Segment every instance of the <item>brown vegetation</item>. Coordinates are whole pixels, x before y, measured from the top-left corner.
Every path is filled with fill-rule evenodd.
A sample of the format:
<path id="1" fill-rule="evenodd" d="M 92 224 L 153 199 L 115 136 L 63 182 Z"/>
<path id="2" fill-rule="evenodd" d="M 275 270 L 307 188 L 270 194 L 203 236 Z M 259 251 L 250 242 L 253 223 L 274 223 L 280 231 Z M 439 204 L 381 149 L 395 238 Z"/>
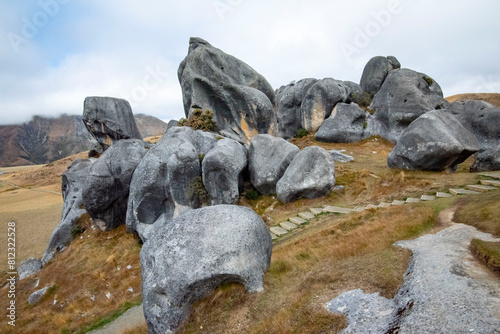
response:
<path id="1" fill-rule="evenodd" d="M 498 93 L 468 93 L 466 94 L 459 94 L 451 96 L 446 98 L 447 101 L 451 103 L 458 101 L 469 100 L 480 100 L 485 101 L 489 103 L 498 107 L 500 107 L 500 94 Z"/>

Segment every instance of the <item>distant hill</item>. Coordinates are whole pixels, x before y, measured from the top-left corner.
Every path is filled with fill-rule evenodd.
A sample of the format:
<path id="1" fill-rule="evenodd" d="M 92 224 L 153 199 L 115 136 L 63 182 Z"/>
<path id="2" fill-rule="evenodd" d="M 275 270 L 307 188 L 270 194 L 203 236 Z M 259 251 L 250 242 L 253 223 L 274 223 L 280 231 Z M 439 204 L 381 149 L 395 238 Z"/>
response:
<path id="1" fill-rule="evenodd" d="M 469 100 L 480 100 L 485 101 L 489 103 L 498 107 L 500 107 L 500 93 L 467 93 L 463 94 L 459 94 L 451 96 L 446 98 L 447 101 L 451 103 L 458 101 Z"/>
<path id="2" fill-rule="evenodd" d="M 30 165 L 45 164 L 89 149 L 95 141 L 88 131 L 83 123 L 81 116 L 71 115 L 63 115 L 56 118 L 50 118 L 39 116 L 33 116 L 31 121 L 18 125 L 8 125 L 0 126 L 0 166 L 5 167 L 25 165 Z M 168 124 L 154 117 L 142 114 L 134 115 L 139 129 L 144 138 L 156 135 L 162 135 L 166 130 Z"/>

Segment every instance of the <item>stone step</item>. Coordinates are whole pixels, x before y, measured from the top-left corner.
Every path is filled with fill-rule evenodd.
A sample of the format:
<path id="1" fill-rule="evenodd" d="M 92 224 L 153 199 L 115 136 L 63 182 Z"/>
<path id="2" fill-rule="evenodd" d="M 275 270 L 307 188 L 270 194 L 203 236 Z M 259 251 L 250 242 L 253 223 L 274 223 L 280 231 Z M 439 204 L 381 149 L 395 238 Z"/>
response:
<path id="1" fill-rule="evenodd" d="M 280 223 L 280 226 L 284 229 L 288 231 L 290 231 L 297 228 L 298 226 L 296 224 L 289 222 L 284 222 Z"/>
<path id="2" fill-rule="evenodd" d="M 334 206 L 326 206 L 323 210 L 324 212 L 335 213 L 347 214 L 352 212 L 352 210 L 347 208 L 338 207 Z"/>
<path id="3" fill-rule="evenodd" d="M 422 195 L 420 199 L 423 201 L 432 201 L 436 199 L 436 196 L 428 195 Z"/>
<path id="4" fill-rule="evenodd" d="M 278 226 L 275 226 L 270 228 L 271 233 L 275 234 L 276 236 L 280 236 L 284 235 L 288 233 L 288 231 Z"/>
<path id="5" fill-rule="evenodd" d="M 366 209 L 378 209 L 379 207 L 375 205 L 371 204 L 370 204 L 368 205 L 367 205 Z"/>
<path id="6" fill-rule="evenodd" d="M 437 192 L 436 195 L 436 197 L 441 198 L 448 198 L 453 196 L 452 194 L 443 192 Z"/>
<path id="7" fill-rule="evenodd" d="M 482 185 L 467 185 L 466 188 L 473 191 L 484 192 L 485 192 L 498 189 L 498 188 L 492 186 Z"/>
<path id="8" fill-rule="evenodd" d="M 454 195 L 464 195 L 475 194 L 479 194 L 479 192 L 474 191 L 466 189 L 460 188 L 456 188 L 458 189 L 449 189 L 449 192 Z"/>
<path id="9" fill-rule="evenodd" d="M 486 173 L 482 173 L 478 175 L 494 178 L 499 179 L 500 179 L 500 173 L 498 172 L 490 172 Z"/>
<path id="10" fill-rule="evenodd" d="M 391 206 L 391 205 L 392 204 L 383 202 L 379 204 L 378 207 L 379 208 L 387 208 Z"/>
<path id="11" fill-rule="evenodd" d="M 315 217 L 313 213 L 309 212 L 303 212 L 298 214 L 299 217 L 307 220 L 311 219 Z"/>
<path id="12" fill-rule="evenodd" d="M 310 212 L 314 214 L 314 215 L 318 215 L 322 213 L 323 213 L 323 208 L 310 208 L 310 210 L 309 208 Z"/>
<path id="13" fill-rule="evenodd" d="M 496 186 L 500 187 L 500 181 L 496 180 L 481 180 L 481 184 L 485 185 Z"/>
<path id="14" fill-rule="evenodd" d="M 404 201 L 394 200 L 391 204 L 391 205 L 396 206 L 404 205 L 406 202 Z"/>
<path id="15" fill-rule="evenodd" d="M 361 206 L 357 206 L 353 209 L 351 210 L 354 212 L 361 212 L 366 210 L 366 207 Z"/>
<path id="16" fill-rule="evenodd" d="M 299 217 L 291 217 L 293 218 L 289 218 L 289 221 L 293 223 L 293 224 L 300 225 L 307 223 L 307 220 L 304 219 Z"/>
<path id="17" fill-rule="evenodd" d="M 407 198 L 406 203 L 416 203 L 420 202 L 420 199 L 418 198 Z"/>
<path id="18" fill-rule="evenodd" d="M 272 238 L 272 240 L 275 240 L 279 238 L 273 233 L 270 233 L 270 234 Z"/>

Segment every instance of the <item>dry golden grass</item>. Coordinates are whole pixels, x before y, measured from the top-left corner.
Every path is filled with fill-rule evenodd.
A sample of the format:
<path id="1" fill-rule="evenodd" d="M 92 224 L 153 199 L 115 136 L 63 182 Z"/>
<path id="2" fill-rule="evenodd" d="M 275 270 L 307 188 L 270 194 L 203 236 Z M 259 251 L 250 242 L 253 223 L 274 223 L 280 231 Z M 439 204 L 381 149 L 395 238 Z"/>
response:
<path id="1" fill-rule="evenodd" d="M 459 207 L 455 213 L 454 220 L 457 223 L 461 223 L 471 225 L 476 227 L 484 232 L 491 233 L 497 237 L 500 237 L 500 217 L 499 213 L 500 203 L 500 191 L 493 191 L 484 193 L 471 197 L 460 199 L 458 203 Z"/>
<path id="2" fill-rule="evenodd" d="M 451 96 L 446 98 L 447 101 L 451 103 L 458 101 L 469 100 L 480 100 L 485 101 L 498 107 L 500 107 L 500 94 L 498 93 L 468 93 L 464 94 L 459 94 Z"/>

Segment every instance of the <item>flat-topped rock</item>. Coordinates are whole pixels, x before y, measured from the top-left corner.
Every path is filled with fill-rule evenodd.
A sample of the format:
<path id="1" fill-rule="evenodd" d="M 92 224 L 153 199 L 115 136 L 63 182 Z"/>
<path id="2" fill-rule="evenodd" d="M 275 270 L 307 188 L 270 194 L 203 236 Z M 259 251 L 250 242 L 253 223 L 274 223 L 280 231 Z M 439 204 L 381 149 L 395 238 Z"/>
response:
<path id="1" fill-rule="evenodd" d="M 379 204 L 378 207 L 379 208 L 387 208 L 391 206 L 391 203 L 387 203 L 383 202 Z"/>
<path id="2" fill-rule="evenodd" d="M 314 214 L 310 212 L 303 212 L 298 214 L 299 217 L 307 220 L 314 218 Z"/>
<path id="3" fill-rule="evenodd" d="M 473 191 L 484 192 L 485 192 L 498 189 L 497 187 L 485 185 L 467 185 L 466 188 Z"/>
<path id="4" fill-rule="evenodd" d="M 304 219 L 299 217 L 291 217 L 293 218 L 289 218 L 289 221 L 293 223 L 293 224 L 300 225 L 307 223 L 307 220 Z"/>
<path id="5" fill-rule="evenodd" d="M 323 210 L 324 212 L 335 213 L 347 214 L 352 212 L 352 210 L 347 208 L 338 207 L 334 206 L 326 206 Z"/>
<path id="6" fill-rule="evenodd" d="M 436 199 L 436 196 L 428 195 L 422 195 L 420 199 L 423 201 L 432 201 Z"/>
<path id="7" fill-rule="evenodd" d="M 500 172 L 496 172 L 492 173 L 491 172 L 489 173 L 482 173 L 478 175 L 494 178 L 499 179 L 500 179 Z"/>
<path id="8" fill-rule="evenodd" d="M 404 205 L 406 203 L 405 201 L 395 200 L 391 203 L 391 205 L 396 206 Z"/>
<path id="9" fill-rule="evenodd" d="M 322 213 L 323 213 L 323 208 L 310 208 L 310 210 L 309 208 L 310 212 L 314 214 L 314 215 L 318 215 Z"/>
<path id="10" fill-rule="evenodd" d="M 442 192 L 437 192 L 436 195 L 436 197 L 441 198 L 448 198 L 454 196 L 448 193 Z"/>
<path id="11" fill-rule="evenodd" d="M 413 198 L 409 197 L 411 198 L 407 198 L 406 203 L 416 203 L 420 202 L 420 199 L 418 198 Z"/>
<path id="12" fill-rule="evenodd" d="M 500 181 L 494 180 L 483 180 L 479 181 L 484 185 L 488 185 L 500 187 Z"/>
<path id="13" fill-rule="evenodd" d="M 366 206 L 366 209 L 378 209 L 379 207 L 373 204 L 370 204 Z"/>
<path id="14" fill-rule="evenodd" d="M 284 228 L 277 226 L 275 226 L 270 228 L 271 233 L 277 236 L 281 236 L 287 234 L 288 232 L 287 230 L 283 229 Z"/>
<path id="15" fill-rule="evenodd" d="M 289 222 L 284 222 L 280 223 L 280 226 L 284 229 L 288 231 L 290 231 L 297 228 L 298 226 L 296 224 Z"/>
<path id="16" fill-rule="evenodd" d="M 475 194 L 479 194 L 479 192 L 474 191 L 466 189 L 460 188 L 456 188 L 458 189 L 449 189 L 449 192 L 454 195 L 462 195 Z"/>
<path id="17" fill-rule="evenodd" d="M 274 240 L 278 239 L 278 235 L 277 237 L 274 233 L 270 233 L 272 240 Z"/>
<path id="18" fill-rule="evenodd" d="M 351 210 L 354 212 L 361 212 L 366 210 L 366 207 L 361 206 L 357 206 L 353 209 Z"/>

